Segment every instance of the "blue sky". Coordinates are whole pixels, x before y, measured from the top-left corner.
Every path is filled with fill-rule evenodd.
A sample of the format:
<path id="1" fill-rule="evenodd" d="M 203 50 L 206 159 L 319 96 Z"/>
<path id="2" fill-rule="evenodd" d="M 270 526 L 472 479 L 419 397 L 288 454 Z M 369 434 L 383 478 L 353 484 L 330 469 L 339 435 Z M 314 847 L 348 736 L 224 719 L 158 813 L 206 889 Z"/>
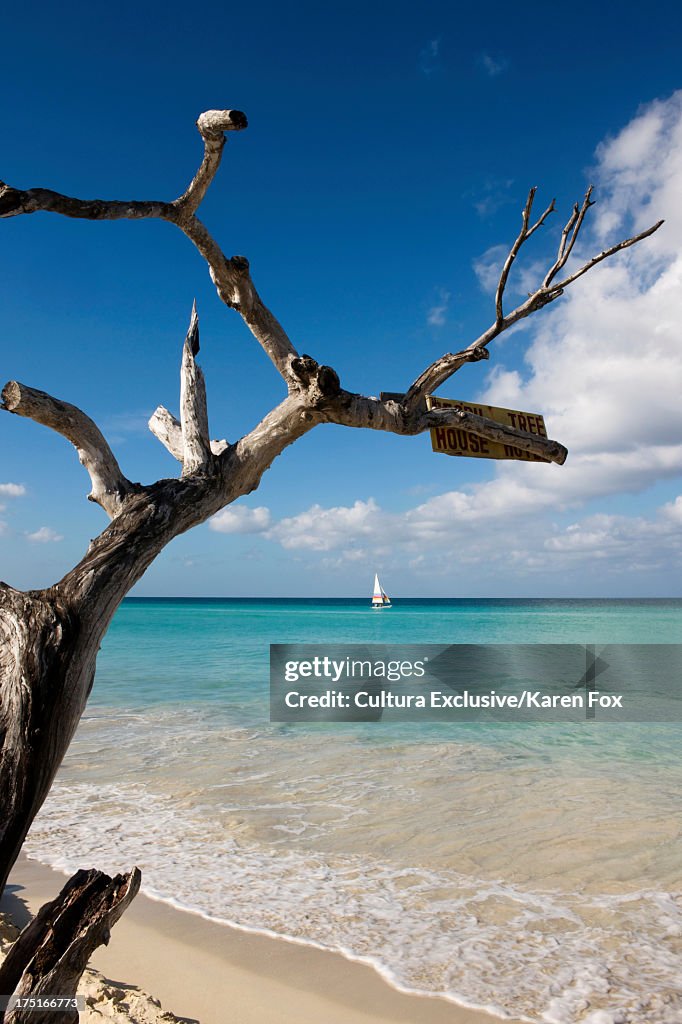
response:
<path id="1" fill-rule="evenodd" d="M 91 5 L 88 15 L 45 4 L 10 14 L 0 78 L 4 95 L 0 178 L 17 187 L 45 186 L 85 197 L 171 199 L 183 191 L 202 155 L 194 120 L 205 108 L 245 109 L 251 126 L 228 142 L 223 164 L 200 213 L 227 252 L 248 255 L 257 287 L 299 349 L 335 366 L 345 387 L 370 394 L 403 389 L 434 357 L 467 344 L 490 323 L 493 306 L 487 282 L 516 231 L 528 186 L 538 184 L 541 205 L 556 195 L 559 214 L 533 242 L 510 290 L 519 297 L 535 280 L 574 201 L 594 179 L 598 202 L 580 252 L 586 256 L 663 216 L 667 224 L 647 246 L 597 270 L 528 327 L 496 343 L 489 363 L 465 367 L 440 393 L 544 412 L 551 435 L 570 447 L 566 467 L 475 462 L 431 454 L 428 437 L 408 439 L 322 426 L 286 452 L 247 500 L 172 544 L 137 587 L 138 594 L 337 595 L 365 593 L 379 568 L 389 593 L 420 595 L 679 595 L 682 459 L 680 326 L 682 129 L 678 43 L 682 21 L 678 4 L 633 5 L 572 5 L 570 17 L 554 17 L 544 6 L 426 4 L 254 4 L 248 11 L 207 3 L 195 12 L 177 4 Z M 89 223 L 36 214 L 0 222 L 2 373 L 82 406 L 103 428 L 129 477 L 146 481 L 177 473 L 176 465 L 145 427 L 158 403 L 177 411 L 179 354 L 194 296 L 198 301 L 212 435 L 236 439 L 281 397 L 281 381 L 236 315 L 221 306 L 199 257 L 177 229 L 155 222 Z M 25 420 L 0 415 L 0 577 L 21 588 L 57 581 L 106 523 L 104 512 L 85 501 L 88 479 L 66 441 Z"/>

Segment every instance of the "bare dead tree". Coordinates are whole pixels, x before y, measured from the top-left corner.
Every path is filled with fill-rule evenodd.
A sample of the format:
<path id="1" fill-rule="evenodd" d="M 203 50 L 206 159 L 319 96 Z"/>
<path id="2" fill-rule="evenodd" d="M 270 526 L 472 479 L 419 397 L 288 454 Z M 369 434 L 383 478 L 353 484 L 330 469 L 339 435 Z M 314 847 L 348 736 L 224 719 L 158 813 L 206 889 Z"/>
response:
<path id="1" fill-rule="evenodd" d="M 180 477 L 144 485 L 129 481 L 100 430 L 84 411 L 13 380 L 2 390 L 3 409 L 50 427 L 72 443 L 91 480 L 89 499 L 100 505 L 112 521 L 91 544 L 80 562 L 54 586 L 24 593 L 0 583 L 0 890 L 4 885 L 34 817 L 45 798 L 84 709 L 93 681 L 97 651 L 117 606 L 162 549 L 174 538 L 257 488 L 265 471 L 288 446 L 322 422 L 416 436 L 432 427 L 455 424 L 491 440 L 502 441 L 563 465 L 567 450 L 557 441 L 505 427 L 458 407 L 427 411 L 425 399 L 466 363 L 488 358 L 487 346 L 511 326 L 559 298 L 567 287 L 598 263 L 651 235 L 662 223 L 610 247 L 576 269 L 565 269 L 591 204 L 591 189 L 574 209 L 561 235 L 557 256 L 538 288 L 508 313 L 504 307 L 505 288 L 516 255 L 554 210 L 554 202 L 532 223 L 535 189 L 531 189 L 523 210 L 521 230 L 503 266 L 496 293 L 494 322 L 462 351 L 448 353 L 431 363 L 398 399 L 369 397 L 344 390 L 336 371 L 299 352 L 256 291 L 245 256 L 226 256 L 196 213 L 220 165 L 227 132 L 246 129 L 248 120 L 240 111 L 209 111 L 196 122 L 205 147 L 201 165 L 185 192 L 172 202 L 81 200 L 39 187 L 22 191 L 0 183 L 0 218 L 45 211 L 90 220 L 161 218 L 179 228 L 204 258 L 221 301 L 239 314 L 284 381 L 286 397 L 255 426 L 235 442 L 210 440 L 204 380 L 196 359 L 199 348 L 199 328 L 195 309 L 181 356 L 179 420 L 161 405 L 150 419 L 149 428 L 181 464 Z"/>

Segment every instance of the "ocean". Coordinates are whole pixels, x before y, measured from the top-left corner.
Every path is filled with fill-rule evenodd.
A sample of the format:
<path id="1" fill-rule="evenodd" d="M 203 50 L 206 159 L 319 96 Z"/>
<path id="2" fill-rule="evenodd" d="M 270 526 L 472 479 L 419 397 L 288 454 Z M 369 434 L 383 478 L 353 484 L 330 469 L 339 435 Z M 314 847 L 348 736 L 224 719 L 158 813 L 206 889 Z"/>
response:
<path id="1" fill-rule="evenodd" d="M 95 866 L 113 873 L 140 866 L 146 894 L 220 921 L 334 949 L 371 963 L 396 987 L 547 1024 L 671 1024 L 682 1021 L 681 726 L 678 722 L 603 724 L 380 721 L 375 723 L 270 724 L 268 694 L 270 643 L 503 643 L 682 644 L 682 600 L 398 600 L 390 610 L 372 613 L 366 600 L 127 599 L 121 607 L 102 646 L 91 701 L 54 786 L 27 839 L 27 855 L 64 870 Z"/>

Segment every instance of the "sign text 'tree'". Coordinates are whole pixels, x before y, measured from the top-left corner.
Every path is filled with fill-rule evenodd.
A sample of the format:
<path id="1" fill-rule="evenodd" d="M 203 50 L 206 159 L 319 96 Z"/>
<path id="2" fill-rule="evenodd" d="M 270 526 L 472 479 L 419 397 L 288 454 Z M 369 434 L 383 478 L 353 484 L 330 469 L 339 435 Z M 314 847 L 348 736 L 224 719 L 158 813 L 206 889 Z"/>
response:
<path id="1" fill-rule="evenodd" d="M 472 432 L 457 425 L 444 426 L 430 429 L 433 451 L 449 455 L 480 458 L 542 462 L 548 463 L 550 460 L 509 443 L 493 441 Z M 542 415 L 481 404 L 477 404 L 431 396 L 427 396 L 427 406 L 429 410 L 443 409 L 456 406 L 505 426 L 547 438 L 547 433 Z"/>

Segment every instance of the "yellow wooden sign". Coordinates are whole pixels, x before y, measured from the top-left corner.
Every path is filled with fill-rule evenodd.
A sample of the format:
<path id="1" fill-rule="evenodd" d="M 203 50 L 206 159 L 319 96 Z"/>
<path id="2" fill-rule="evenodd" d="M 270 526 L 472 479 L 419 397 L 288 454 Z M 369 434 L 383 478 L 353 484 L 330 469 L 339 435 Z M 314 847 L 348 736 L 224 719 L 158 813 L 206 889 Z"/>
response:
<path id="1" fill-rule="evenodd" d="M 490 440 L 456 425 L 433 428 L 430 431 L 433 451 L 449 455 L 480 458 L 545 462 L 550 460 L 510 444 Z M 547 434 L 543 418 L 540 414 L 524 412 L 480 404 L 476 404 L 433 396 L 427 396 L 427 408 L 431 410 L 456 406 L 504 425 L 546 438 Z"/>

